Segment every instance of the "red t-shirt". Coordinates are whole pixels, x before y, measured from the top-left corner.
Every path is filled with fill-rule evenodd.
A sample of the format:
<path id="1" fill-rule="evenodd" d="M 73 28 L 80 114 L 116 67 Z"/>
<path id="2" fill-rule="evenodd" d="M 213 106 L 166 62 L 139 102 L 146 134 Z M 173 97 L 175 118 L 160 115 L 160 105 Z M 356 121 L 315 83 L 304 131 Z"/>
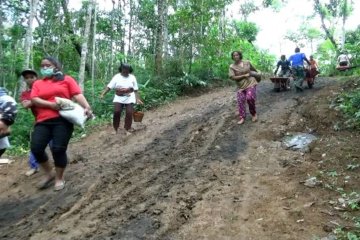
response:
<path id="1" fill-rule="evenodd" d="M 23 91 L 20 96 L 20 102 L 27 101 L 27 100 L 30 101 L 31 99 L 31 89 L 28 90 L 24 91 Z M 31 107 L 31 110 L 34 116 L 36 117 L 36 109 L 33 107 Z"/>
<path id="2" fill-rule="evenodd" d="M 31 94 L 31 99 L 37 97 L 51 102 L 55 102 L 55 97 L 59 97 L 64 98 L 71 99 L 74 95 L 81 94 L 81 90 L 76 81 L 72 77 L 65 75 L 64 80 L 60 81 L 55 81 L 47 78 L 40 80 L 35 81 L 32 87 Z M 34 107 L 36 111 L 36 123 L 41 122 L 50 119 L 55 118 L 60 116 L 58 111 L 48 108 Z"/>

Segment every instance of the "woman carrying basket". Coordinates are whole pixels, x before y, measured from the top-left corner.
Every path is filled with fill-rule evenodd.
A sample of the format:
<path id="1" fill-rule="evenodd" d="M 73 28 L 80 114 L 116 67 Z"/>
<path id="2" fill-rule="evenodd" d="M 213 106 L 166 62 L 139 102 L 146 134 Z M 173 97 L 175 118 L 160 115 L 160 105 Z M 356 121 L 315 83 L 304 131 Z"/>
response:
<path id="1" fill-rule="evenodd" d="M 120 123 L 120 119 L 122 110 L 124 109 L 126 110 L 125 121 L 124 127 L 127 135 L 131 134 L 132 130 L 131 126 L 132 126 L 133 115 L 134 109 L 133 104 L 144 104 L 140 99 L 138 92 L 138 86 L 136 78 L 132 73 L 133 71 L 132 67 L 128 64 L 122 63 L 119 68 L 119 73 L 115 75 L 107 86 L 101 94 L 102 100 L 104 97 L 110 90 L 115 89 L 115 95 L 113 101 L 114 105 L 113 122 L 113 128 L 117 134 Z"/>
<path id="2" fill-rule="evenodd" d="M 232 60 L 235 62 L 229 66 L 229 78 L 236 82 L 238 88 L 237 93 L 237 98 L 240 120 L 239 118 L 238 124 L 243 124 L 245 120 L 246 116 L 246 101 L 248 104 L 250 113 L 252 116 L 252 121 L 255 122 L 257 121 L 256 106 L 256 85 L 258 84 L 258 80 L 253 76 L 252 76 L 256 70 L 249 61 L 244 61 L 241 51 L 235 51 L 231 53 Z"/>

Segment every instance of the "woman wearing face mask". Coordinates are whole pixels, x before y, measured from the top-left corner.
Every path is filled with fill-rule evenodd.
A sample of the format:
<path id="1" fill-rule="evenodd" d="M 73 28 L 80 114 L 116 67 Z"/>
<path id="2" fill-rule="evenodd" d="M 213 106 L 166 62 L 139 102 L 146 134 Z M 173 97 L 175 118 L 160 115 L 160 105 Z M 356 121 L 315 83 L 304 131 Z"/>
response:
<path id="1" fill-rule="evenodd" d="M 79 103 L 85 110 L 87 117 L 92 115 L 91 109 L 87 101 L 83 95 L 79 86 L 73 78 L 62 73 L 61 64 L 55 58 L 49 57 L 45 57 L 41 62 L 41 74 L 44 78 L 33 83 L 31 94 L 31 101 L 36 112 L 36 123 L 32 135 L 31 146 L 31 150 L 46 175 L 43 181 L 40 182 L 38 186 L 41 189 L 47 188 L 54 179 L 55 183 L 54 189 L 59 190 L 63 189 L 65 185 L 64 177 L 64 173 L 67 163 L 67 157 L 66 150 L 73 131 L 73 124 L 61 117 L 59 113 L 59 107 L 55 101 L 55 97 L 73 99 Z M 47 154 L 45 153 L 45 149 L 50 140 L 52 140 L 52 153 L 55 164 L 55 175 L 52 171 L 52 168 L 49 163 Z"/>
<path id="2" fill-rule="evenodd" d="M 115 89 L 115 96 L 113 100 L 114 105 L 113 124 L 114 129 L 116 134 L 120 124 L 120 119 L 122 110 L 126 109 L 125 123 L 124 127 L 127 134 L 130 134 L 133 116 L 133 104 L 137 103 L 140 104 L 144 104 L 140 99 L 138 92 L 138 86 L 137 81 L 135 77 L 132 73 L 133 71 L 132 67 L 128 64 L 122 63 L 119 68 L 119 73 L 114 76 L 101 95 L 101 99 L 103 99 L 106 93 L 110 91 L 111 89 Z"/>

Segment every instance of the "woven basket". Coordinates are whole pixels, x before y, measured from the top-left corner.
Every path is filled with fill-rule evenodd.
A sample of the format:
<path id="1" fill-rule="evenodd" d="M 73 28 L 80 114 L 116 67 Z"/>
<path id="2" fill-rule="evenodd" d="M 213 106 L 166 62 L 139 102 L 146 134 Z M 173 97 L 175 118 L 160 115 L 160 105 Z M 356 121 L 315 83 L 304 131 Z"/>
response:
<path id="1" fill-rule="evenodd" d="M 135 111 L 133 114 L 134 123 L 135 122 L 142 122 L 142 120 L 144 116 L 144 112 L 139 111 Z"/>

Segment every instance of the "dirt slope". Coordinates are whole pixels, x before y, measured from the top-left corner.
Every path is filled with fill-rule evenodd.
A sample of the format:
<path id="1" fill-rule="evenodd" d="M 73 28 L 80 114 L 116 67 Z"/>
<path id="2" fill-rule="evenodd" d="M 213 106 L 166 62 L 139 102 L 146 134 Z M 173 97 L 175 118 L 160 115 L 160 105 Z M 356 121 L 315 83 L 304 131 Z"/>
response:
<path id="1" fill-rule="evenodd" d="M 72 143 L 70 151 L 71 161 L 66 174 L 67 184 L 65 190 L 56 193 L 52 189 L 37 192 L 35 185 L 41 175 L 28 178 L 20 174 L 26 169 L 26 161 L 18 161 L 14 164 L 0 169 L 0 239 L 233 239 L 310 239 L 314 236 L 324 236 L 323 225 L 326 217 L 311 205 L 322 195 L 322 190 L 310 191 L 300 184 L 298 174 L 290 169 L 298 162 L 306 161 L 308 155 L 284 149 L 280 141 L 287 131 L 298 128 L 302 132 L 307 131 L 301 111 L 302 104 L 327 91 L 330 85 L 338 86 L 328 79 L 319 79 L 315 88 L 298 95 L 293 92 L 272 93 L 270 82 L 262 82 L 258 89 L 258 104 L 259 122 L 253 123 L 249 120 L 242 126 L 237 125 L 236 107 L 233 88 L 220 89 L 195 98 L 184 98 L 157 110 L 146 113 L 144 125 L 135 125 L 138 130 L 133 136 L 111 135 L 111 127 L 95 130 L 80 142 Z"/>

